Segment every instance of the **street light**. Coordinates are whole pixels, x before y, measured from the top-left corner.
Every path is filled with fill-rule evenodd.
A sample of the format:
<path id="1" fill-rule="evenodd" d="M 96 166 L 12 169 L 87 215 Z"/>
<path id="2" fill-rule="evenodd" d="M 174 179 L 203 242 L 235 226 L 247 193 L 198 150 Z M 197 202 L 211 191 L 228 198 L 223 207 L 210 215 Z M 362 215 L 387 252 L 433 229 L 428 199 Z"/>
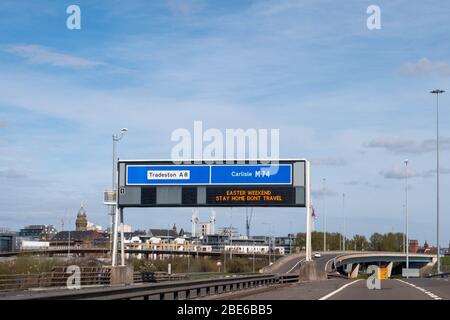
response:
<path id="1" fill-rule="evenodd" d="M 117 192 L 116 175 L 116 165 L 117 167 L 116 161 L 117 157 L 116 154 L 117 146 L 117 142 L 121 140 L 123 136 L 129 130 L 126 128 L 122 128 L 119 134 L 113 134 L 112 137 L 113 146 L 112 157 L 112 188 L 116 195 L 116 204 L 111 206 L 112 226 L 113 237 L 112 252 L 112 265 L 114 266 L 116 265 L 117 257 L 116 253 L 117 251 L 117 234 L 118 230 L 117 229 L 118 220 L 117 211 L 117 204 L 118 196 Z M 121 221 L 123 222 L 123 217 L 121 217 Z M 122 234 L 123 232 L 123 225 L 122 227 Z M 121 240 L 123 244 L 123 239 L 121 239 Z M 121 257 L 123 261 L 124 257 Z"/>
<path id="2" fill-rule="evenodd" d="M 269 223 L 265 222 L 261 223 L 268 226 L 268 249 L 269 263 L 270 266 L 271 262 L 271 255 L 272 239 L 271 240 L 272 236 L 271 229 L 272 225 Z"/>
<path id="3" fill-rule="evenodd" d="M 232 259 L 233 244 L 232 240 L 233 242 L 232 225 L 232 212 L 233 214 L 232 209 L 233 209 L 231 206 L 230 211 L 230 227 L 229 232 L 230 238 L 229 236 L 230 250 L 230 262 Z"/>
<path id="4" fill-rule="evenodd" d="M 439 170 L 440 172 L 439 163 L 439 94 L 445 93 L 445 90 L 436 89 L 430 92 L 431 94 L 436 94 L 436 150 L 436 156 L 437 154 L 436 161 L 437 161 L 436 165 L 437 181 L 436 180 L 437 196 L 436 200 L 437 202 L 437 227 L 436 225 L 437 231 L 437 274 L 441 273 L 440 258 L 440 247 L 439 240 L 440 242 L 439 229 L 440 202 L 439 195 Z"/>
<path id="5" fill-rule="evenodd" d="M 345 193 L 343 193 L 342 196 L 342 201 L 343 219 L 343 240 L 342 244 L 343 250 L 345 253 L 346 247 L 346 223 L 345 206 Z"/>
<path id="6" fill-rule="evenodd" d="M 405 220 L 403 230 L 404 231 L 403 234 L 403 252 L 406 256 L 406 217 L 405 204 L 403 204 L 402 208 L 402 212 L 405 217 Z"/>
<path id="7" fill-rule="evenodd" d="M 326 222 L 325 205 L 325 186 L 326 178 L 323 178 L 322 183 L 323 181 L 322 187 L 323 193 L 322 197 L 323 195 L 322 203 L 323 201 L 323 210 L 324 220 L 323 225 L 324 223 L 324 229 L 323 233 L 324 238 L 323 243 L 324 241 L 324 247 L 323 251 L 326 252 Z"/>
<path id="8" fill-rule="evenodd" d="M 404 159 L 405 169 L 405 216 L 406 236 L 406 278 L 409 278 L 409 236 L 408 215 L 408 165 L 409 161 L 407 158 L 405 161 Z"/>

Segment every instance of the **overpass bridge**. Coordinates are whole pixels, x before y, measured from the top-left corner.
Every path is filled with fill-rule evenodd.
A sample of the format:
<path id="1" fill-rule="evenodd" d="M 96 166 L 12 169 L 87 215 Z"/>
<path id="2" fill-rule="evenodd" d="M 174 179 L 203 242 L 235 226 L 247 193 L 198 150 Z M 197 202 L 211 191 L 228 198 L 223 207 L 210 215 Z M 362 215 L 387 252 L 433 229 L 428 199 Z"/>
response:
<path id="1" fill-rule="evenodd" d="M 321 256 L 314 259 L 318 268 L 329 274 L 339 272 L 343 272 L 344 267 L 349 265 L 365 267 L 372 264 L 382 266 L 391 263 L 398 265 L 406 265 L 406 256 L 404 253 L 388 252 L 357 252 L 351 251 L 347 252 L 331 251 L 319 252 Z M 55 256 L 74 255 L 78 256 L 95 255 L 101 255 L 105 256 L 110 254 L 110 248 L 82 248 L 74 247 L 68 248 L 61 247 L 37 250 L 28 250 L 4 253 L 0 253 L 0 257 L 12 257 L 20 255 Z M 262 269 L 262 273 L 288 274 L 297 273 L 302 265 L 305 261 L 306 257 L 304 253 L 285 256 L 270 254 L 271 257 L 280 258 L 272 264 Z M 225 254 L 221 251 L 189 251 L 167 250 L 143 249 L 125 249 L 125 253 L 134 256 L 140 255 L 147 260 L 151 256 L 182 256 L 205 257 L 219 257 Z M 425 266 L 434 264 L 436 261 L 436 255 L 428 254 L 409 254 L 410 266 L 421 268 Z M 236 257 L 259 258 L 268 258 L 269 254 L 253 253 L 241 253 L 235 252 L 231 254 Z"/>
<path id="2" fill-rule="evenodd" d="M 337 272 L 346 274 L 353 273 L 353 277 L 357 276 L 358 271 L 366 272 L 365 271 L 369 265 L 376 265 L 382 267 L 389 266 L 390 274 L 393 269 L 395 274 L 401 274 L 401 269 L 406 267 L 406 253 L 390 252 L 349 252 L 347 253 L 337 254 L 331 262 L 329 263 L 327 272 Z M 437 261 L 436 255 L 428 254 L 413 253 L 408 256 L 409 262 L 409 267 L 412 269 L 420 269 L 425 272 L 427 266 L 431 270 L 432 265 Z M 344 271 L 346 270 L 352 270 L 350 271 Z"/>
<path id="3" fill-rule="evenodd" d="M 352 251 L 345 252 L 337 251 L 330 251 L 324 252 L 316 251 L 320 256 L 314 258 L 316 270 L 321 277 L 332 278 L 340 277 L 341 278 L 356 278 L 360 272 L 365 273 L 369 265 L 375 265 L 381 267 L 388 267 L 388 274 L 389 278 L 393 274 L 401 274 L 403 269 L 406 265 L 406 256 L 404 253 L 392 252 L 370 252 L 364 251 L 360 252 Z M 299 274 L 301 266 L 306 262 L 305 254 L 300 253 L 279 258 L 275 263 L 262 269 L 262 273 L 289 274 Z M 422 276 L 431 271 L 432 266 L 436 261 L 436 255 L 426 254 L 409 254 L 410 269 L 420 269 Z"/>

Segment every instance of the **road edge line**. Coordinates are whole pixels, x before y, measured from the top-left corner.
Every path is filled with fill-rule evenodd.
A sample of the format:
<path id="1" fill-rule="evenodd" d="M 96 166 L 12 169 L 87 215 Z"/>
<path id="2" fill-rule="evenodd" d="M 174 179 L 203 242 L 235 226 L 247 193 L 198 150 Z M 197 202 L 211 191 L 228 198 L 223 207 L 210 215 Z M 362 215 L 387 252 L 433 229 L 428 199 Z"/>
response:
<path id="1" fill-rule="evenodd" d="M 408 285 L 420 291 L 425 294 L 429 297 L 433 299 L 434 300 L 442 300 L 444 299 L 435 294 L 429 291 L 409 282 L 403 280 L 397 279 L 396 280 L 400 282 Z"/>
<path id="2" fill-rule="evenodd" d="M 343 290 L 349 286 L 358 282 L 362 280 L 360 279 L 353 281 L 342 286 L 336 290 L 318 299 L 319 300 L 326 300 Z"/>
<path id="3" fill-rule="evenodd" d="M 289 270 L 287 273 L 289 273 L 293 270 L 300 264 L 307 259 L 305 258 L 304 258 L 299 261 L 290 269 Z"/>

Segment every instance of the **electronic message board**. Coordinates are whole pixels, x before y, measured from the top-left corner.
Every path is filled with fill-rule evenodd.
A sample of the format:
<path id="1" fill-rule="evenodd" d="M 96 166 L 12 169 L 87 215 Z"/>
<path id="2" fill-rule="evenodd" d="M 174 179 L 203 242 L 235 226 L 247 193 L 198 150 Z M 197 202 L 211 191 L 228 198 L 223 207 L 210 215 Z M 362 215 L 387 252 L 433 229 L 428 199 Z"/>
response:
<path id="1" fill-rule="evenodd" d="M 280 160 L 276 163 L 268 164 L 262 164 L 246 162 L 242 164 L 208 164 L 204 162 L 196 164 L 175 164 L 170 161 L 119 161 L 118 165 L 119 175 L 118 206 L 123 207 L 199 207 L 246 206 L 305 207 L 305 160 Z"/>

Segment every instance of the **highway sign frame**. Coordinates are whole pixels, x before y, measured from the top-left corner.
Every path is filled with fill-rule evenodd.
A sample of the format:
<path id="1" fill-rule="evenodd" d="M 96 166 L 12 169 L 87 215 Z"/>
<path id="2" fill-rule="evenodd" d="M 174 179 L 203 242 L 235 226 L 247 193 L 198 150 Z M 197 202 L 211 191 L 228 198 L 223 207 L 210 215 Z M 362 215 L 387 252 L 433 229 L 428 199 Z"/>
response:
<path id="1" fill-rule="evenodd" d="M 185 161 L 182 165 L 169 160 L 118 160 L 118 179 L 119 183 L 118 202 L 118 207 L 277 207 L 306 207 L 306 159 L 284 159 L 268 163 L 264 161 L 250 160 L 229 163 L 225 160 L 213 162 L 208 160 L 200 161 Z M 149 172 L 159 174 L 164 171 L 187 176 L 182 179 L 173 178 L 163 179 L 149 178 Z M 228 169 L 237 167 L 236 171 L 240 171 L 256 172 L 249 176 L 230 176 L 235 172 Z M 266 177 L 256 176 L 257 170 L 263 168 L 269 170 Z M 219 193 L 222 189 L 222 195 L 218 194 L 214 201 L 210 198 L 212 193 Z M 242 196 L 230 195 L 238 190 Z M 254 197 L 255 192 L 261 192 L 260 198 Z M 234 179 L 238 182 L 229 182 Z M 206 178 L 204 174 L 210 174 Z"/>
<path id="2" fill-rule="evenodd" d="M 244 164 L 253 165 L 257 164 L 266 166 L 284 164 L 291 164 L 291 174 L 290 183 L 279 187 L 289 189 L 295 188 L 295 204 L 271 204 L 265 203 L 257 204 L 253 203 L 249 204 L 238 203 L 224 204 L 211 204 L 199 202 L 198 194 L 199 190 L 206 197 L 206 190 L 198 188 L 207 188 L 212 186 L 198 185 L 194 185 L 193 188 L 197 188 L 197 203 L 182 204 L 180 200 L 180 202 L 169 201 L 165 203 L 155 199 L 155 205 L 142 205 L 142 186 L 130 185 L 126 185 L 126 168 L 127 164 L 140 165 L 138 164 L 179 165 L 170 160 L 121 160 L 117 161 L 116 176 L 118 182 L 116 191 L 117 197 L 117 201 L 115 207 L 112 256 L 113 256 L 112 266 L 116 266 L 116 259 L 118 251 L 118 227 L 119 223 L 123 226 L 123 209 L 127 207 L 225 207 L 300 207 L 306 209 L 306 261 L 312 261 L 311 238 L 312 222 L 311 212 L 310 163 L 305 159 L 294 159 L 272 160 L 268 161 L 264 160 L 227 160 L 217 161 L 205 160 L 201 161 L 193 160 L 189 161 L 185 160 L 183 164 L 196 165 L 209 164 L 223 164 L 231 166 L 236 162 L 236 165 Z M 158 197 L 157 190 L 162 190 L 158 193 L 165 195 L 166 199 L 170 199 L 169 194 L 179 192 L 182 200 L 182 187 L 188 187 L 185 185 L 171 185 L 157 186 L 157 185 L 150 188 L 161 188 L 156 190 L 152 196 Z M 127 191 L 134 190 L 135 198 L 129 203 L 124 203 L 123 198 L 129 196 Z M 121 253 L 122 265 L 124 265 L 124 242 L 121 240 Z M 269 188 L 262 185 L 244 185 L 245 187 L 260 188 Z M 231 188 L 229 184 L 223 184 L 222 188 Z M 121 233 L 121 239 L 125 238 L 122 226 Z M 242 184 L 236 187 L 242 188 Z M 211 187 L 218 187 L 219 185 L 215 185 Z M 269 186 L 273 188 L 274 184 Z M 135 196 L 139 193 L 138 197 Z"/>

